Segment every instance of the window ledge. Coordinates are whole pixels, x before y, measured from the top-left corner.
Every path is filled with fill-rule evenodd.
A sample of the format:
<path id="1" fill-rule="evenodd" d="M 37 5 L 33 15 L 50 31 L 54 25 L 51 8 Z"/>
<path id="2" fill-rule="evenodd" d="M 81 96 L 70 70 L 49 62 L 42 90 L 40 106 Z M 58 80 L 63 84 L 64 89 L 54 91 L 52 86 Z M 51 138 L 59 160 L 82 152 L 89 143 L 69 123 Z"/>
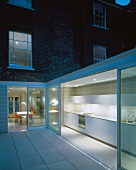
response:
<path id="1" fill-rule="evenodd" d="M 17 67 L 13 66 L 9 66 L 6 68 L 13 69 L 26 70 L 34 70 L 34 68 L 26 67 L 21 67 L 17 66 L 19 67 L 15 66 Z"/>
<path id="2" fill-rule="evenodd" d="M 104 27 L 92 24 L 94 25 L 91 26 L 97 27 L 102 29 L 109 30 L 107 27 Z"/>
<path id="3" fill-rule="evenodd" d="M 28 7 L 19 5 L 15 3 L 7 2 L 7 4 L 19 7 L 24 8 L 30 10 L 34 11 L 33 10 L 35 9 Z"/>

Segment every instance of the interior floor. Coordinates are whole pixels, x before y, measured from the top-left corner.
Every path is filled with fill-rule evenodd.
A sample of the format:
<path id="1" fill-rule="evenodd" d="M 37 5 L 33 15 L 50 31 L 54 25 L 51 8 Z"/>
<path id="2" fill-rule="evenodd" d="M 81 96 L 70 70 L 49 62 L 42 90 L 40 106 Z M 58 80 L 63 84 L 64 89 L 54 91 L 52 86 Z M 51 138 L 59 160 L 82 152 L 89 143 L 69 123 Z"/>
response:
<path id="1" fill-rule="evenodd" d="M 91 138 L 73 130 L 69 128 L 63 126 L 61 130 L 62 136 L 63 136 L 68 139 L 68 140 L 74 144 L 79 148 L 91 156 L 105 165 L 112 169 L 116 169 L 117 156 L 117 150 L 109 146 Z"/>
<path id="2" fill-rule="evenodd" d="M 99 161 L 110 168 L 114 170 L 115 169 L 117 169 L 117 151 L 116 149 L 98 141 L 91 138 L 73 130 L 69 128 L 62 126 L 61 131 L 63 137 L 64 137 L 79 148 L 91 156 L 95 159 Z M 124 153 L 122 153 L 122 160 L 123 160 L 122 164 L 128 167 L 129 170 L 135 170 L 136 166 L 136 159 L 136 158 L 135 158 Z M 131 166 L 134 165 L 135 165 L 135 166 Z"/>
<path id="3" fill-rule="evenodd" d="M 27 120 L 24 118 L 21 119 L 23 120 L 18 119 L 18 120 L 15 118 L 8 118 L 8 131 L 12 132 L 15 131 L 20 131 L 27 130 Z M 30 118 L 29 123 L 30 128 L 32 125 L 32 127 L 35 126 L 40 126 L 44 125 L 45 127 L 45 120 L 44 119 L 40 119 L 38 116 L 34 116 L 32 120 Z"/>

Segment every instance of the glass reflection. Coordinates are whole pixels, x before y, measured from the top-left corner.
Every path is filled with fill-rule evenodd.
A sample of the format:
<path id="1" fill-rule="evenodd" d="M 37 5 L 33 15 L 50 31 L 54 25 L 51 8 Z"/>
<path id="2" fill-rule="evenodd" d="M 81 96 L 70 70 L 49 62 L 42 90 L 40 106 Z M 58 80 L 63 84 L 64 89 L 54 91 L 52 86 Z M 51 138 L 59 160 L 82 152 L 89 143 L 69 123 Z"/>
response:
<path id="1" fill-rule="evenodd" d="M 56 88 L 49 88 L 49 104 L 48 102 L 49 106 L 49 126 L 53 128 L 53 129 L 58 131 L 59 130 L 58 125 L 58 109 L 59 111 L 58 106 L 58 89 Z"/>

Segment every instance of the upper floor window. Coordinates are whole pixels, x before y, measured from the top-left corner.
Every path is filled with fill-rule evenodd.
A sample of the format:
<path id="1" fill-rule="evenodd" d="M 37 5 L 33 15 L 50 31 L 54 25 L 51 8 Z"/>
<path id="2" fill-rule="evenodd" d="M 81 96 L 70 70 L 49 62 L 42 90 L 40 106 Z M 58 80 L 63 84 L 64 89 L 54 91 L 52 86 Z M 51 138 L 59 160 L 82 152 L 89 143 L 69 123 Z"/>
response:
<path id="1" fill-rule="evenodd" d="M 102 46 L 94 45 L 93 50 L 94 63 L 96 63 L 106 59 L 106 47 Z"/>
<path id="2" fill-rule="evenodd" d="M 27 8 L 32 8 L 32 0 L 8 0 L 8 2 L 14 5 L 21 6 Z"/>
<path id="3" fill-rule="evenodd" d="M 93 23 L 96 27 L 97 26 L 101 27 L 106 28 L 106 7 L 100 4 L 96 3 L 94 3 L 93 6 Z"/>
<path id="4" fill-rule="evenodd" d="M 16 68 L 31 69 L 32 67 L 32 44 L 31 35 L 29 34 L 21 33 L 17 32 L 9 31 L 9 67 Z"/>

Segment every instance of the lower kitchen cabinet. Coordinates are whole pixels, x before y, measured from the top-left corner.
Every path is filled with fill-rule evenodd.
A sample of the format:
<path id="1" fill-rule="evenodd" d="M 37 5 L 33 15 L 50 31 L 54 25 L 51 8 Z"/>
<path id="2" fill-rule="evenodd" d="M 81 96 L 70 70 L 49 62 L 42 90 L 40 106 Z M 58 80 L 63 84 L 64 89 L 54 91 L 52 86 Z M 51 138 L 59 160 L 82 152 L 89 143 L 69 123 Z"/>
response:
<path id="1" fill-rule="evenodd" d="M 131 154 L 136 156 L 136 125 L 126 124 L 127 123 L 122 123 L 121 129 L 122 133 L 121 143 L 121 147 L 123 150 L 128 152 L 131 153 Z"/>
<path id="2" fill-rule="evenodd" d="M 102 140 L 115 146 L 116 146 L 117 135 L 115 134 L 117 134 L 116 131 L 116 123 L 114 121 L 102 120 L 102 126 L 103 136 Z"/>
<path id="3" fill-rule="evenodd" d="M 113 121 L 107 120 L 102 119 L 89 116 L 86 116 L 85 119 L 85 128 L 78 127 L 78 114 L 71 113 L 67 112 L 65 112 L 64 115 L 64 125 L 65 125 L 76 130 L 86 134 L 90 136 L 98 139 L 115 146 L 117 145 L 117 122 Z"/>
<path id="4" fill-rule="evenodd" d="M 103 139 L 102 130 L 102 120 L 100 119 L 95 118 L 87 116 L 86 119 L 86 134 L 87 134 L 93 137 L 97 138 L 101 140 Z"/>

